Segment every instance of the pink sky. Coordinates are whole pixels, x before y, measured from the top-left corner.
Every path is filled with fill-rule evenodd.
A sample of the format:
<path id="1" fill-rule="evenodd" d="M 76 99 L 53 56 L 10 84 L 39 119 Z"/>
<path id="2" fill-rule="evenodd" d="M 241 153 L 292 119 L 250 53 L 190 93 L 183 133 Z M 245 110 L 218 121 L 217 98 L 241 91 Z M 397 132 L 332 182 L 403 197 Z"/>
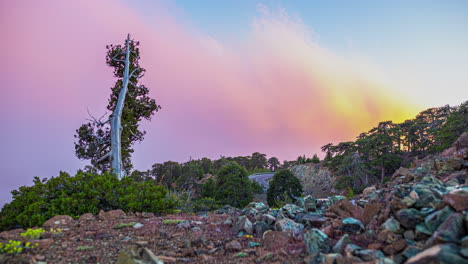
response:
<path id="1" fill-rule="evenodd" d="M 154 163 L 170 160 L 185 161 L 191 158 L 248 155 L 256 151 L 283 159 L 293 159 L 302 154 L 311 156 L 327 143 L 354 139 L 359 132 L 369 129 L 380 121 L 392 119 L 398 121 L 412 117 L 419 109 L 407 102 L 376 74 L 379 70 L 366 71 L 371 66 L 364 60 L 351 60 L 340 57 L 318 43 L 308 29 L 299 21 L 288 16 L 284 10 L 272 10 L 260 5 L 257 17 L 252 18 L 250 32 L 230 44 L 182 22 L 162 8 L 150 17 L 140 16 L 137 11 L 118 1 L 9 1 L 1 5 L 0 26 L 2 33 L 0 60 L 0 80 L 3 86 L 0 101 L 2 131 L 0 157 L 2 180 L 1 192 L 6 193 L 21 185 L 31 184 L 33 176 L 48 177 L 57 175 L 60 170 L 72 172 L 85 165 L 74 156 L 74 132 L 87 118 L 87 108 L 97 116 L 104 113 L 110 89 L 114 82 L 111 69 L 105 65 L 105 45 L 123 43 L 127 32 L 141 42 L 141 64 L 147 71 L 143 82 L 163 109 L 142 126 L 148 131 L 145 140 L 137 145 L 133 161 L 137 169 L 148 169 Z M 4 194 L 0 201 L 10 199 Z"/>

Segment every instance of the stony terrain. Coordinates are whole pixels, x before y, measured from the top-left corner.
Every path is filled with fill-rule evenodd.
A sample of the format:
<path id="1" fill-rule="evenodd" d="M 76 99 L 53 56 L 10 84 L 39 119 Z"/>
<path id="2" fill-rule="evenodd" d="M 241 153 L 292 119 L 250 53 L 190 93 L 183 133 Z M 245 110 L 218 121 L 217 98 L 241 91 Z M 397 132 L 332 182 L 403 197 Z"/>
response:
<path id="1" fill-rule="evenodd" d="M 330 195 L 338 193 L 338 191 L 334 189 L 336 179 L 328 168 L 319 164 L 310 163 L 304 164 L 294 165 L 291 169 L 295 176 L 300 179 L 303 187 L 304 194 L 310 195 L 314 198 L 319 198 L 326 197 Z"/>
<path id="2" fill-rule="evenodd" d="M 75 220 L 68 216 L 56 216 L 45 223 L 43 227 L 46 231 L 39 240 L 31 241 L 40 245 L 17 255 L 0 255 L 0 263 L 249 263 L 425 263 L 468 263 L 468 189 L 467 185 L 468 155 L 468 133 L 452 147 L 439 155 L 415 161 L 412 168 L 400 168 L 394 175 L 392 180 L 384 186 L 366 188 L 363 194 L 352 198 L 337 196 L 319 199 L 308 196 L 301 198 L 294 204 L 288 204 L 281 208 L 269 208 L 262 203 L 252 203 L 243 210 L 227 207 L 214 212 L 198 214 L 179 214 L 156 216 L 151 213 L 126 214 L 120 210 L 101 212 L 97 215 L 86 214 Z M 12 239 L 25 241 L 19 234 L 25 230 L 14 230 L 0 233 L 0 243 Z"/>

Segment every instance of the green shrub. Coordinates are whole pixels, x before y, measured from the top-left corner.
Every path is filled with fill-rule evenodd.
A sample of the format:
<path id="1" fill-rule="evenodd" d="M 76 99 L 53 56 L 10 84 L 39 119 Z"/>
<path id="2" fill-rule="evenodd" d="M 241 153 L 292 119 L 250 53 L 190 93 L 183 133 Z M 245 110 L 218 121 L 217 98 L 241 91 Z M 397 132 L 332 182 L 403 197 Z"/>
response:
<path id="1" fill-rule="evenodd" d="M 236 207 L 243 207 L 252 201 L 252 196 L 251 183 L 247 173 L 246 169 L 235 162 L 229 162 L 220 169 L 217 175 L 215 192 L 213 197 L 218 201 L 219 201 L 224 205 L 230 205 Z"/>
<path id="2" fill-rule="evenodd" d="M 221 206 L 219 202 L 212 198 L 203 198 L 193 201 L 192 206 L 192 210 L 195 212 L 202 212 L 213 211 L 219 209 Z"/>
<path id="3" fill-rule="evenodd" d="M 175 200 L 167 199 L 165 187 L 156 185 L 151 181 L 138 182 L 128 176 L 119 181 L 114 175 L 109 173 L 97 174 L 79 171 L 74 177 L 62 171 L 58 177 L 54 177 L 49 180 L 35 177 L 33 186 L 23 186 L 16 190 L 12 191 L 13 201 L 4 205 L 0 214 L 0 230 L 4 230 L 19 227 L 24 228 L 41 225 L 48 219 L 56 215 L 69 215 L 76 218 L 85 213 L 97 214 L 101 209 L 105 211 L 119 209 L 129 212 L 171 212 L 175 205 Z"/>
<path id="4" fill-rule="evenodd" d="M 39 239 L 41 235 L 46 231 L 41 228 L 35 229 L 30 229 L 30 228 L 25 231 L 25 232 L 19 234 L 23 237 L 27 239 Z"/>
<path id="5" fill-rule="evenodd" d="M 274 175 L 269 185 L 269 189 L 267 191 L 267 202 L 270 207 L 282 205 L 285 201 L 289 201 L 294 202 L 302 193 L 302 186 L 299 179 L 289 170 L 278 170 Z"/>

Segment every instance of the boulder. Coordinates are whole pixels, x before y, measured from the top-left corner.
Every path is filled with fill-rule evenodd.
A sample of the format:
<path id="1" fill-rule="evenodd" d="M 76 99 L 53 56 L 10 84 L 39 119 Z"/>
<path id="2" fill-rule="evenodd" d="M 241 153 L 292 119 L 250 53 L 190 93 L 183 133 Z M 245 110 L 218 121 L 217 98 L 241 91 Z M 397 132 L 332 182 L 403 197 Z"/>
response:
<path id="1" fill-rule="evenodd" d="M 366 205 L 364 208 L 361 220 L 366 225 L 370 223 L 374 218 L 378 216 L 382 208 L 382 205 L 378 203 L 368 203 L 370 204 L 366 204 Z"/>
<path id="2" fill-rule="evenodd" d="M 388 219 L 382 224 L 382 226 L 383 228 L 390 231 L 397 233 L 401 231 L 400 224 L 397 220 L 392 217 Z"/>
<path id="3" fill-rule="evenodd" d="M 468 236 L 466 236 L 462 239 L 461 243 L 461 247 L 460 254 L 464 256 L 466 258 L 468 258 Z"/>
<path id="4" fill-rule="evenodd" d="M 296 215 L 296 214 L 300 213 L 304 213 L 304 209 L 303 209 L 300 207 L 293 204 L 287 204 L 281 208 L 281 211 L 288 217 L 292 219 L 294 219 Z"/>
<path id="5" fill-rule="evenodd" d="M 359 233 L 365 229 L 364 225 L 358 220 L 354 218 L 349 217 L 342 220 L 342 223 L 341 230 L 348 233 L 355 233 L 353 234 Z"/>
<path id="6" fill-rule="evenodd" d="M 444 195 L 443 199 L 445 203 L 449 205 L 457 211 L 463 211 L 468 209 L 468 190 L 466 189 L 455 189 Z"/>
<path id="7" fill-rule="evenodd" d="M 331 249 L 330 241 L 328 237 L 328 236 L 318 229 L 314 228 L 312 228 L 312 229 L 305 233 L 304 236 L 305 243 L 307 251 L 309 254 L 320 253 L 318 252 L 325 253 L 329 253 Z"/>
<path id="8" fill-rule="evenodd" d="M 236 240 L 233 240 L 225 244 L 225 246 L 224 246 L 226 251 L 238 251 L 242 250 L 242 246 L 240 242 Z"/>
<path id="9" fill-rule="evenodd" d="M 375 186 L 370 186 L 372 187 L 368 187 L 363 190 L 363 195 L 368 195 L 376 191 L 377 190 Z"/>
<path id="10" fill-rule="evenodd" d="M 270 230 L 270 225 L 268 224 L 263 221 L 256 221 L 254 225 L 254 230 L 257 236 L 261 237 L 266 231 Z"/>
<path id="11" fill-rule="evenodd" d="M 344 234 L 338 241 L 332 249 L 333 249 L 333 252 L 342 254 L 343 253 L 346 246 L 351 243 L 351 241 L 348 234 Z"/>
<path id="12" fill-rule="evenodd" d="M 266 232 L 263 235 L 263 243 L 262 243 L 265 247 L 266 248 L 270 250 L 274 249 L 283 248 L 287 245 L 290 239 L 290 232 L 272 231 L 271 230 Z"/>
<path id="13" fill-rule="evenodd" d="M 419 215 L 419 211 L 413 208 L 409 209 L 403 209 L 398 211 L 396 215 L 397 218 L 401 225 L 408 229 L 414 229 L 418 223 L 422 221 L 422 217 Z"/>
<path id="14" fill-rule="evenodd" d="M 247 234 L 253 234 L 253 227 L 251 221 L 244 215 L 241 216 L 240 215 L 232 229 L 234 233 L 238 234 L 239 232 L 243 232 Z"/>
<path id="15" fill-rule="evenodd" d="M 319 214 L 313 213 L 309 213 L 305 215 L 304 215 L 301 220 L 303 224 L 304 224 L 309 227 L 314 227 L 319 228 L 329 219 Z"/>
<path id="16" fill-rule="evenodd" d="M 431 242 L 435 242 L 442 243 L 446 242 L 453 243 L 459 243 L 464 230 L 463 222 L 464 218 L 461 213 L 454 213 L 449 215 L 445 220 L 437 229 L 433 234 L 431 238 Z"/>
<path id="17" fill-rule="evenodd" d="M 163 264 L 163 263 L 152 251 L 147 248 L 143 248 L 138 246 L 131 246 L 133 247 L 128 247 L 121 250 L 118 256 L 117 262 L 115 263 L 120 264 Z"/>
<path id="18" fill-rule="evenodd" d="M 407 260 L 406 264 L 455 264 L 453 263 L 462 264 L 468 264 L 468 259 L 464 258 L 458 254 L 459 249 L 456 245 L 452 244 L 440 244 L 431 247 L 415 255 Z"/>
<path id="19" fill-rule="evenodd" d="M 57 215 L 46 221 L 43 225 L 43 227 L 57 228 L 58 227 L 69 226 L 69 225 L 74 223 L 75 221 L 71 216 L 65 215 Z"/>
<path id="20" fill-rule="evenodd" d="M 304 225 L 297 223 L 290 219 L 286 218 L 279 220 L 276 222 L 274 226 L 276 231 L 285 231 L 302 230 L 304 229 Z"/>
<path id="21" fill-rule="evenodd" d="M 444 222 L 447 217 L 454 212 L 449 206 L 446 206 L 442 209 L 434 212 L 425 217 L 424 222 L 427 228 L 430 232 L 433 232 L 438 228 L 440 224 Z"/>
<path id="22" fill-rule="evenodd" d="M 123 210 L 117 209 L 118 210 L 113 210 L 106 212 L 105 212 L 102 210 L 99 211 L 98 218 L 99 220 L 106 221 L 118 219 L 122 219 L 126 217 L 127 216 L 125 212 Z"/>
<path id="23" fill-rule="evenodd" d="M 404 239 L 400 239 L 384 247 L 383 250 L 387 255 L 394 255 L 399 252 L 403 250 L 406 246 L 406 240 Z"/>

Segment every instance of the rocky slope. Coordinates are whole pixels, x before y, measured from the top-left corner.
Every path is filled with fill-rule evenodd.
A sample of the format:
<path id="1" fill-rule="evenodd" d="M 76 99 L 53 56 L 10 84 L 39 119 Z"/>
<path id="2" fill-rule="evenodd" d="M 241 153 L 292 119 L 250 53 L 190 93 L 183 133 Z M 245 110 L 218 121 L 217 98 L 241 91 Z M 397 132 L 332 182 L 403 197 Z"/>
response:
<path id="1" fill-rule="evenodd" d="M 360 195 L 349 200 L 341 195 L 320 199 L 309 196 L 300 199 L 294 204 L 288 204 L 278 209 L 269 208 L 262 203 L 252 203 L 242 210 L 228 207 L 210 213 L 195 215 L 182 214 L 155 216 L 150 213 L 126 214 L 119 210 L 101 213 L 97 215 L 86 214 L 75 220 L 68 216 L 57 216 L 44 223 L 45 232 L 39 240 L 30 241 L 39 245 L 18 255 L 0 254 L 0 263 L 249 263 L 436 263 L 468 263 L 468 173 L 468 133 L 452 147 L 439 156 L 432 156 L 416 161 L 413 168 L 400 168 L 387 185 L 381 188 L 369 187 Z M 24 230 L 14 230 L 0 233 L 0 242 L 11 240 L 27 241 L 19 235 Z"/>
<path id="2" fill-rule="evenodd" d="M 303 190 L 305 195 L 309 195 L 315 198 L 319 198 L 326 197 L 333 194 L 336 194 L 337 192 L 334 188 L 335 182 L 335 178 L 329 169 L 319 164 L 310 163 L 306 164 L 301 164 L 293 166 L 290 170 L 294 173 L 294 175 L 300 179 L 303 186 Z"/>

